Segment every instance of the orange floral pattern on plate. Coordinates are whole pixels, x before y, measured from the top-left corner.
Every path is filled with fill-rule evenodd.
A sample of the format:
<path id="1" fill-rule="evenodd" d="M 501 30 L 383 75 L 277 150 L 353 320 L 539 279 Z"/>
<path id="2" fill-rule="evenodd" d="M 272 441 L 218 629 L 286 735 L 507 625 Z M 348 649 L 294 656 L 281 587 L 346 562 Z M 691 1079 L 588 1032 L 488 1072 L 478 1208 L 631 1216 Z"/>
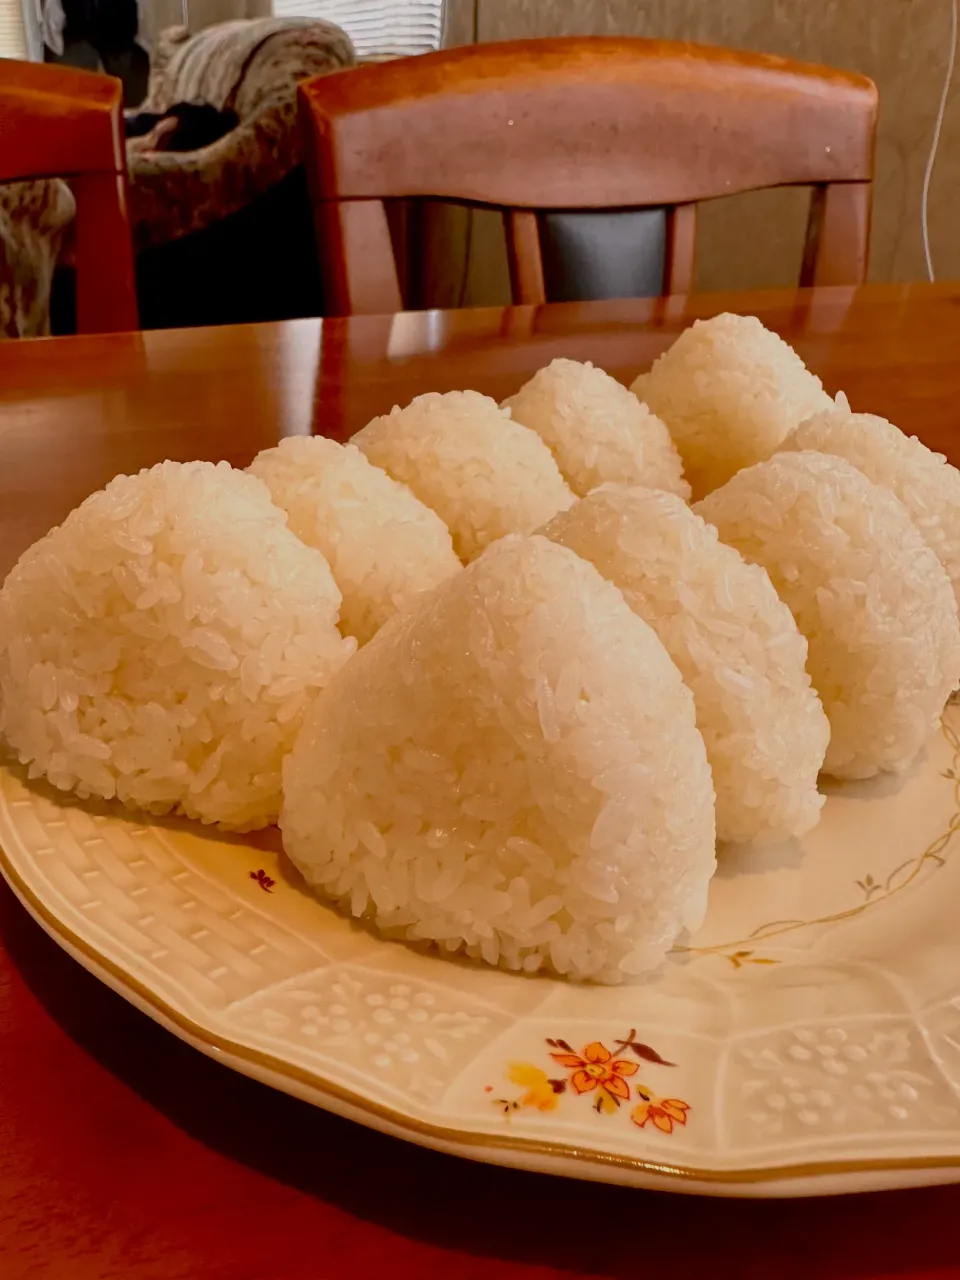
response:
<path id="1" fill-rule="evenodd" d="M 685 1125 L 687 1121 L 687 1113 L 690 1109 L 690 1104 L 678 1099 L 666 1098 L 657 1099 L 649 1090 L 638 1086 L 636 1095 L 644 1100 L 630 1113 L 632 1122 L 642 1128 L 649 1122 L 664 1133 L 672 1133 L 675 1124 Z"/>
<path id="2" fill-rule="evenodd" d="M 630 1121 L 639 1128 L 649 1125 L 665 1134 L 672 1134 L 676 1125 L 686 1125 L 691 1105 L 682 1099 L 658 1096 L 645 1085 L 633 1083 L 642 1062 L 665 1067 L 675 1067 L 650 1046 L 637 1039 L 635 1029 L 631 1029 L 625 1039 L 612 1041 L 613 1050 L 600 1041 L 589 1042 L 579 1054 L 566 1040 L 548 1039 L 549 1058 L 568 1074 L 552 1077 L 541 1067 L 529 1062 L 513 1062 L 507 1067 L 506 1078 L 522 1091 L 510 1097 L 495 1098 L 492 1102 L 508 1116 L 526 1107 L 545 1112 L 556 1110 L 563 1095 L 591 1096 L 593 1110 L 602 1115 L 614 1115 L 624 1103 L 637 1102 L 630 1113 Z"/>
<path id="3" fill-rule="evenodd" d="M 618 1105 L 620 1101 L 628 1101 L 631 1095 L 627 1079 L 639 1072 L 639 1063 L 623 1058 L 615 1058 L 601 1042 L 594 1042 L 586 1046 L 581 1056 L 571 1052 L 551 1053 L 551 1058 L 561 1066 L 571 1071 L 570 1084 L 578 1095 L 600 1090 L 597 1100 L 598 1109 L 608 1102 Z"/>

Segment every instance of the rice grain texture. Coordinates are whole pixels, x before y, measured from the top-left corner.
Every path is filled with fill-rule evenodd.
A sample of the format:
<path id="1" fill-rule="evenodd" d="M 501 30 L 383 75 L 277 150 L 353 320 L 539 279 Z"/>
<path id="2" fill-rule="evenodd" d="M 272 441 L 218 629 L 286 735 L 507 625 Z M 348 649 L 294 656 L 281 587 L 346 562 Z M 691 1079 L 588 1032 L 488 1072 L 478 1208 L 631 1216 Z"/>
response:
<path id="1" fill-rule="evenodd" d="M 766 570 L 809 643 L 808 670 L 830 722 L 831 734 L 824 769 L 839 778 L 868 778 L 881 771 L 903 772 L 911 763 L 940 718 L 945 702 L 960 680 L 960 634 L 956 602 L 945 570 L 917 531 L 900 501 L 844 460 L 815 452 L 786 452 L 743 471 L 696 506 L 697 513 L 718 528 L 721 538 Z"/>
<path id="2" fill-rule="evenodd" d="M 705 742 L 716 791 L 718 840 L 730 842 L 769 842 L 801 835 L 817 823 L 823 803 L 816 786 L 829 738 L 829 725 L 806 670 L 807 644 L 762 567 L 747 564 L 736 550 L 719 542 L 716 531 L 674 495 L 640 488 L 602 486 L 548 524 L 543 533 L 585 558 L 622 591 L 629 605 L 654 629 L 694 696 L 698 726 Z"/>
<path id="3" fill-rule="evenodd" d="M 465 562 L 471 561 L 491 542 L 511 532 L 529 534 L 575 500 L 548 449 L 535 433 L 513 421 L 491 398 L 472 391 L 425 394 L 366 425 L 351 441 L 368 459 L 411 490 L 424 504 L 433 509 L 450 529 L 456 554 Z"/>
<path id="4" fill-rule="evenodd" d="M 265 826 L 279 814 L 281 758 L 293 743 L 308 703 L 357 647 L 337 632 L 338 591 L 323 556 L 294 537 L 263 483 L 225 464 L 166 462 L 133 476 L 120 476 L 91 497 L 23 555 L 0 589 L 0 729 L 31 775 L 82 796 L 117 800 L 156 815 L 174 811 L 241 831 Z"/>
<path id="5" fill-rule="evenodd" d="M 737 471 L 772 455 L 790 431 L 808 416 L 833 405 L 819 379 L 809 372 L 796 352 L 776 334 L 766 329 L 756 317 L 725 313 L 708 320 L 696 320 L 657 360 L 649 372 L 637 378 L 630 389 L 664 421 L 682 457 L 685 473 L 696 500 L 728 480 Z"/>
<path id="6" fill-rule="evenodd" d="M 931 451 L 915 437 L 909 437 L 889 421 L 870 414 L 851 413 L 844 398 L 838 397 L 838 405 L 803 422 L 782 444 L 782 450 L 812 450 L 846 459 L 872 481 L 890 490 L 906 508 L 914 525 L 937 556 L 950 577 L 956 598 L 960 601 L 960 471 L 948 463 L 943 455 Z"/>
<path id="7" fill-rule="evenodd" d="M 503 403 L 515 420 L 536 431 L 553 452 L 561 471 L 573 491 L 581 496 L 605 482 L 624 482 L 666 490 L 687 499 L 691 489 L 684 479 L 680 457 L 665 425 L 626 388 L 600 368 L 561 357 L 539 371 L 513 396 Z"/>
<path id="8" fill-rule="evenodd" d="M 429 940 L 448 953 L 460 951 L 493 965 L 530 972 L 545 968 L 572 978 L 619 982 L 657 965 L 682 928 L 697 928 L 705 911 L 708 882 L 715 868 L 713 788 L 702 739 L 696 728 L 692 697 L 657 637 L 589 563 L 541 537 L 508 537 L 381 630 L 319 697 L 284 768 L 283 840 L 286 851 L 312 886 L 397 939 Z"/>
<path id="9" fill-rule="evenodd" d="M 409 606 L 417 596 L 461 569 L 445 523 L 401 484 L 370 463 L 357 448 L 321 437 L 284 438 L 277 447 L 260 452 L 247 470 L 266 484 L 275 503 L 287 512 L 290 528 L 300 539 L 325 555 L 343 599 L 340 614 L 340 630 L 365 644 L 393 614 Z"/>

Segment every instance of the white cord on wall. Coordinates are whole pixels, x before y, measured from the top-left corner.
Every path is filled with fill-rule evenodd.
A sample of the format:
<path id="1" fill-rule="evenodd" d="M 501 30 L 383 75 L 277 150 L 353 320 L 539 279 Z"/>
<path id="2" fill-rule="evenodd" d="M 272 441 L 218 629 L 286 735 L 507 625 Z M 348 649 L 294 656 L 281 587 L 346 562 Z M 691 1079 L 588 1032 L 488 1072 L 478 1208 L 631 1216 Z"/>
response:
<path id="1" fill-rule="evenodd" d="M 960 18 L 960 0 L 951 0 L 951 28 L 949 57 L 929 154 L 923 181 L 921 200 L 921 227 L 924 255 L 927 274 L 930 281 L 936 281 L 930 246 L 928 220 L 929 189 L 937 155 L 947 104 L 955 69 Z"/>

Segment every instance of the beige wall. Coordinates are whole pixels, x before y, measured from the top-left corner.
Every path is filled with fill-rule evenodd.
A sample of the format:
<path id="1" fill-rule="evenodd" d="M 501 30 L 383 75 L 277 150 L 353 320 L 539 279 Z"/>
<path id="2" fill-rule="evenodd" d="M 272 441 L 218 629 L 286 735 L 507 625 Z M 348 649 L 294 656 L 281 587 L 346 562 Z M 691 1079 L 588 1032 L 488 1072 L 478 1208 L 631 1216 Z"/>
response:
<path id="1" fill-rule="evenodd" d="M 783 54 L 857 70 L 871 76 L 880 88 L 881 104 L 871 275 L 875 279 L 909 280 L 923 275 L 920 228 L 920 198 L 922 178 L 947 59 L 951 0 L 477 0 L 479 40 L 565 34 L 624 34 L 693 40 Z M 805 208 L 799 192 L 776 192 L 720 202 L 703 210 L 699 285 L 707 289 L 792 282 L 798 265 Z M 935 263 L 940 277 L 960 277 L 960 237 L 956 233 L 960 185 L 960 68 L 949 101 L 931 193 L 930 227 Z"/>

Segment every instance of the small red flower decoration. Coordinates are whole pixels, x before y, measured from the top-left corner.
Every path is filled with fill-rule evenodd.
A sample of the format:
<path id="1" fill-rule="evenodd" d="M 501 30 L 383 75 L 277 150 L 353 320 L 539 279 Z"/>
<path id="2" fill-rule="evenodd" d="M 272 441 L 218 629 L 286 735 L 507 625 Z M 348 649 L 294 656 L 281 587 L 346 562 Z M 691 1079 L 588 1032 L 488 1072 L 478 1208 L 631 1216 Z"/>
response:
<path id="1" fill-rule="evenodd" d="M 261 889 L 267 892 L 271 892 L 277 882 L 272 878 L 262 868 L 249 873 L 251 879 L 255 881 Z"/>
<path id="2" fill-rule="evenodd" d="M 593 1042 L 585 1047 L 581 1056 L 573 1052 L 551 1053 L 551 1059 L 572 1072 L 570 1082 L 577 1095 L 599 1090 L 617 1105 L 621 1101 L 629 1101 L 631 1094 L 626 1079 L 639 1071 L 639 1065 L 624 1058 L 615 1058 L 601 1042 Z"/>

